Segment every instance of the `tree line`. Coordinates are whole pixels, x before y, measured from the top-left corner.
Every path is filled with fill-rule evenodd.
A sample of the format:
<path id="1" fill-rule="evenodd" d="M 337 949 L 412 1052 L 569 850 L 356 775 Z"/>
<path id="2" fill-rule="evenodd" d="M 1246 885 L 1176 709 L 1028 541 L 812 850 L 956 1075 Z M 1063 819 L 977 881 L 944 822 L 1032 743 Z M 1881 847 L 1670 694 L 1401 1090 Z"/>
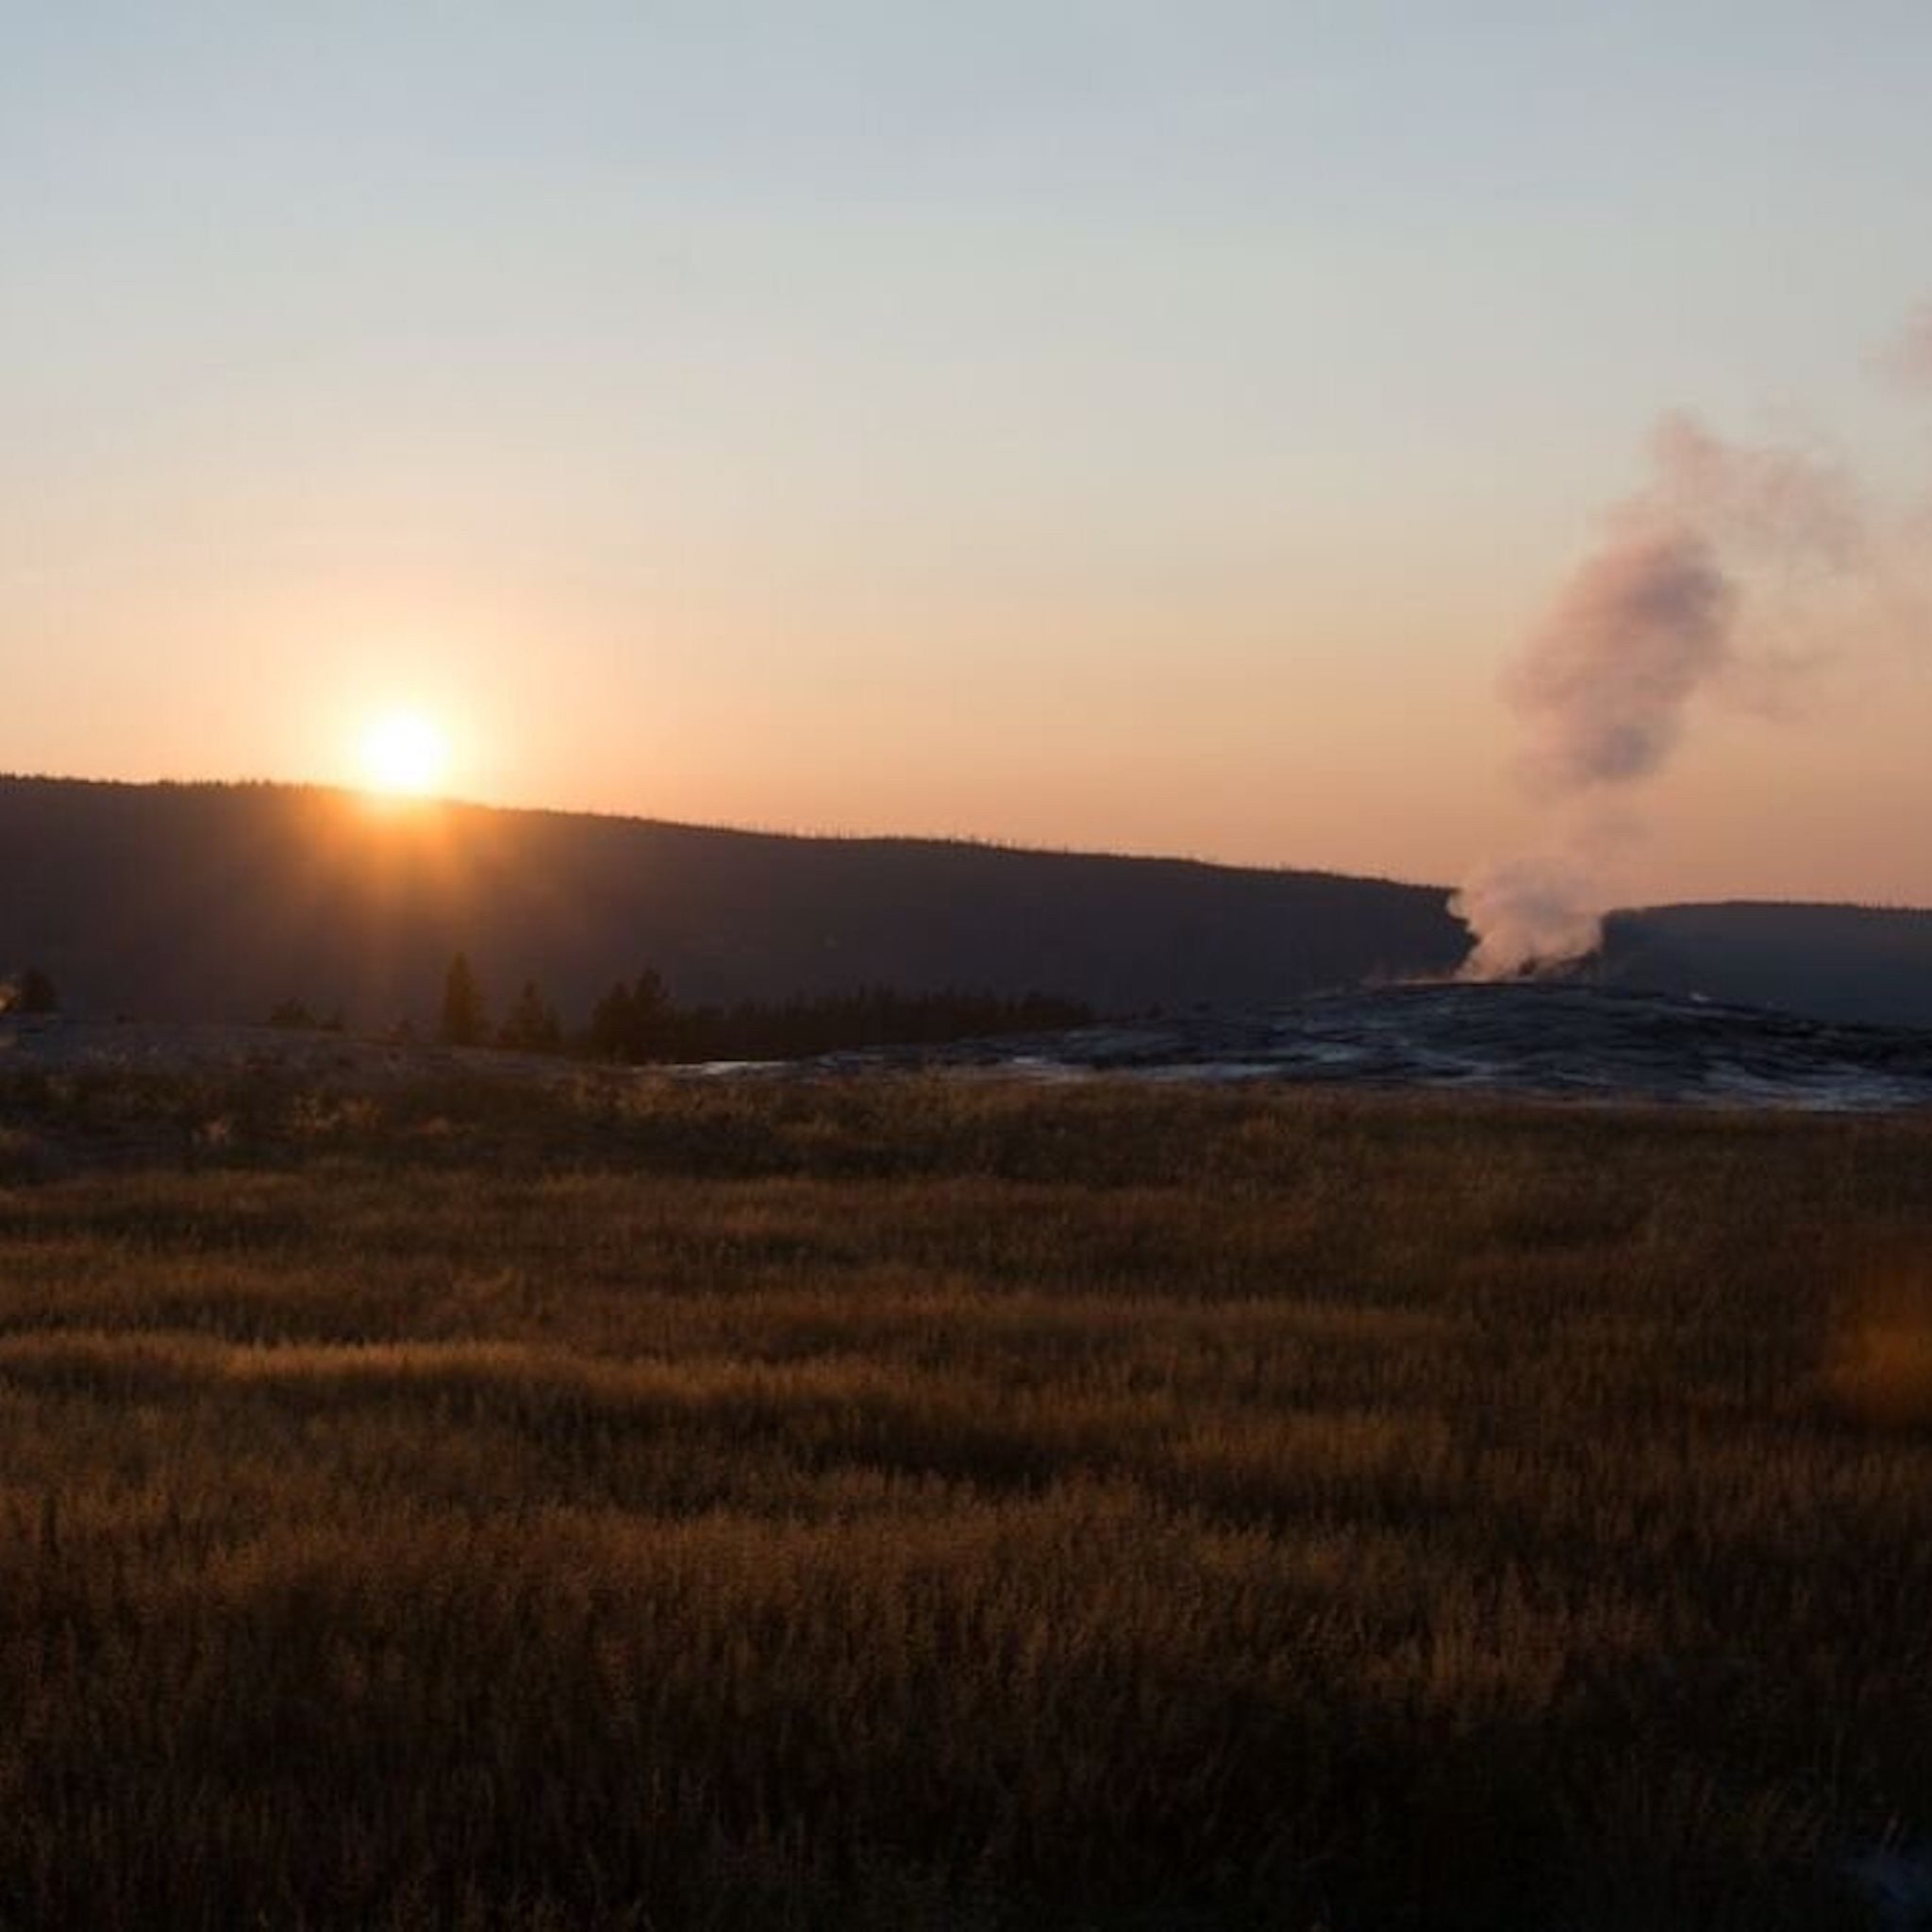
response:
<path id="1" fill-rule="evenodd" d="M 647 969 L 630 985 L 614 984 L 592 1010 L 584 1043 L 595 1057 L 630 1063 L 805 1058 L 840 1051 L 895 1045 L 932 1044 L 974 1037 L 1059 1030 L 1093 1024 L 1093 1009 L 1080 1002 L 1035 991 L 1014 996 L 954 989 L 910 993 L 885 987 L 863 987 L 843 992 L 796 997 L 781 1002 L 679 1007 L 655 971 Z"/>
<path id="2" fill-rule="evenodd" d="M 527 978 L 498 1019 L 467 954 L 458 953 L 444 974 L 434 1038 L 443 1045 L 577 1055 L 623 1064 L 805 1058 L 833 1052 L 893 1045 L 935 1044 L 981 1036 L 1060 1030 L 1092 1024 L 1095 1011 L 1081 1002 L 1034 991 L 1016 996 L 955 990 L 910 993 L 881 987 L 765 1002 L 684 1006 L 675 1001 L 658 971 L 646 967 L 633 980 L 614 982 L 579 1026 L 568 1027 L 536 981 Z M 299 999 L 282 1001 L 269 1016 L 271 1025 L 341 1030 L 340 1012 L 321 1020 Z"/>

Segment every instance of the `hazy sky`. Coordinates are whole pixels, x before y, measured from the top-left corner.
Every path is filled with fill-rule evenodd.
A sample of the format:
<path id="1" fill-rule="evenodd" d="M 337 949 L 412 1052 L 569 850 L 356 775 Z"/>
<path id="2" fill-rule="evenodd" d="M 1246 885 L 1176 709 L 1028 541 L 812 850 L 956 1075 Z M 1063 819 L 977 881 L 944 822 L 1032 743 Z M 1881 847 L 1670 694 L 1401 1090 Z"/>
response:
<path id="1" fill-rule="evenodd" d="M 794 827 L 943 832 L 1450 878 L 1547 838 L 1546 805 L 1515 785 L 1519 732 L 1497 681 L 1599 531 L 1602 509 L 1640 485 L 1651 424 L 1682 408 L 1728 438 L 1826 451 L 1902 520 L 1932 487 L 1932 393 L 1877 379 L 1872 360 L 1932 292 L 1932 9 L 1920 1 L 1535 4 L 5 4 L 0 82 L 0 768 L 107 775 L 352 777 L 362 721 L 398 702 L 445 721 L 455 791 L 485 799 Z M 1624 864 L 1631 896 L 1774 893 L 1932 901 L 1932 648 L 1904 602 L 1896 621 L 1792 646 L 1807 667 L 1764 704 L 1694 703 L 1675 759 L 1641 791 Z"/>

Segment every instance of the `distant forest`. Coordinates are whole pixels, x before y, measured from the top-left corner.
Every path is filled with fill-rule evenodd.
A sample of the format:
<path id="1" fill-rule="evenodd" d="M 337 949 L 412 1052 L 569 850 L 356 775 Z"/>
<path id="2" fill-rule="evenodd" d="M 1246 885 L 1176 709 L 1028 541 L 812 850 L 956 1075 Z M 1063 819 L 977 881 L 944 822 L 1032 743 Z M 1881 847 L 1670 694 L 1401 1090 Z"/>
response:
<path id="1" fill-rule="evenodd" d="M 1932 911 L 1905 908 L 1738 901 L 1728 904 L 1674 906 L 1613 913 L 1606 923 L 1604 949 L 1596 973 L 1606 983 L 1692 994 L 1738 1004 L 1786 1009 L 1826 1019 L 1932 1027 Z"/>
<path id="2" fill-rule="evenodd" d="M 567 1024 L 535 981 L 526 979 L 500 1020 L 466 956 L 458 955 L 445 974 L 436 1038 L 443 1045 L 569 1054 L 630 1064 L 797 1058 L 842 1051 L 1069 1029 L 1093 1024 L 1095 1013 L 1083 1004 L 1038 992 L 1013 997 L 950 990 L 912 995 L 878 987 L 770 1004 L 745 1000 L 731 1006 L 681 1007 L 654 968 L 612 985 L 580 1025 Z M 340 1013 L 320 1015 L 299 997 L 279 1001 L 267 1016 L 268 1024 L 280 1029 L 341 1031 L 346 1024 Z"/>
<path id="3" fill-rule="evenodd" d="M 875 987 L 767 1005 L 747 1000 L 729 1007 L 680 1008 L 654 972 L 647 971 L 631 986 L 617 985 L 597 1004 L 579 1043 L 596 1057 L 629 1062 L 790 1058 L 891 1045 L 926 1045 L 965 1039 L 1063 1030 L 1093 1024 L 1093 1009 L 1080 1003 L 1036 991 L 1013 997 L 949 990 L 916 995 Z"/>
<path id="4" fill-rule="evenodd" d="M 619 972 L 650 961 L 695 1028 L 697 1014 L 793 1008 L 787 1034 L 804 1038 L 811 1003 L 851 1000 L 861 986 L 942 1005 L 963 988 L 994 1001 L 1022 1002 L 1038 991 L 1098 1013 L 1203 1004 L 1254 1005 L 1371 979 L 1454 970 L 1468 944 L 1441 890 L 1333 874 L 1025 850 L 946 841 L 792 837 L 585 815 L 437 804 L 379 808 L 353 793 L 286 786 L 132 785 L 0 777 L 0 968 L 36 961 L 58 986 L 64 1010 L 81 1016 L 257 1023 L 286 999 L 372 1034 L 404 1023 L 433 1030 L 442 974 L 458 948 L 500 998 L 530 978 L 564 1017 L 587 1019 Z M 740 1039 L 776 1022 L 706 1022 L 708 1040 Z"/>
<path id="5" fill-rule="evenodd" d="M 585 1029 L 618 969 L 648 960 L 675 994 L 692 1057 L 765 1053 L 739 1042 L 868 1034 L 891 988 L 898 1024 L 924 1026 L 963 997 L 1023 1004 L 1038 991 L 1093 1013 L 1274 1005 L 1322 991 L 1455 973 L 1471 943 L 1442 888 L 1309 872 L 1011 849 L 943 840 L 803 838 L 587 815 L 439 804 L 379 808 L 351 792 L 286 786 L 131 785 L 0 776 L 0 978 L 38 967 L 74 1016 L 255 1023 L 291 998 L 364 1033 L 436 1027 L 442 974 L 458 948 L 499 994 L 532 980 L 571 1025 Z M 1595 974 L 1607 982 L 1778 1007 L 1824 1017 L 1932 1025 L 1932 911 L 1769 904 L 1689 906 L 1612 914 Z"/>

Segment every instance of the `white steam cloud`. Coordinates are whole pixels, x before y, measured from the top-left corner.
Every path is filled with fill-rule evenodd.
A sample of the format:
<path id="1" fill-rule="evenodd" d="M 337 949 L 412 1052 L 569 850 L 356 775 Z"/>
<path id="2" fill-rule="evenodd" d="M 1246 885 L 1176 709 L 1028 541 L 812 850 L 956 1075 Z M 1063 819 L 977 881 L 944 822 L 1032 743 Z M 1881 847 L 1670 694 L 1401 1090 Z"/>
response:
<path id="1" fill-rule="evenodd" d="M 1597 948 L 1601 930 L 1601 910 L 1583 869 L 1561 859 L 1531 858 L 1492 867 L 1454 897 L 1450 909 L 1474 931 L 1477 942 L 1462 969 L 1462 977 L 1480 979 L 1508 977 L 1541 963 L 1561 963 L 1582 958 Z"/>
<path id="2" fill-rule="evenodd" d="M 1451 903 L 1475 938 L 1464 975 L 1489 978 L 1561 966 L 1597 948 L 1606 899 L 1600 819 L 1607 800 L 1626 799 L 1669 764 L 1700 696 L 1757 700 L 1817 654 L 1807 626 L 1812 585 L 1857 567 L 1866 553 L 1865 517 L 1858 491 L 1843 469 L 1809 451 L 1728 444 L 1688 417 L 1669 415 L 1650 437 L 1651 478 L 1643 491 L 1610 513 L 1602 543 L 1574 570 L 1503 684 L 1527 738 L 1519 775 L 1558 820 L 1557 851 L 1491 868 L 1472 880 Z"/>
<path id="3" fill-rule="evenodd" d="M 1533 736 L 1527 774 L 1540 790 L 1565 792 L 1595 785 L 1624 785 L 1659 770 L 1678 740 L 1684 708 L 1693 693 L 1725 667 L 1737 594 L 1707 540 L 1690 529 L 1667 527 L 1636 532 L 1607 544 L 1577 569 L 1535 641 L 1508 675 L 1506 691 Z"/>
<path id="4" fill-rule="evenodd" d="M 1898 335 L 1880 351 L 1874 361 L 1878 373 L 1901 388 L 1932 390 L 1932 302 L 1920 304 Z"/>

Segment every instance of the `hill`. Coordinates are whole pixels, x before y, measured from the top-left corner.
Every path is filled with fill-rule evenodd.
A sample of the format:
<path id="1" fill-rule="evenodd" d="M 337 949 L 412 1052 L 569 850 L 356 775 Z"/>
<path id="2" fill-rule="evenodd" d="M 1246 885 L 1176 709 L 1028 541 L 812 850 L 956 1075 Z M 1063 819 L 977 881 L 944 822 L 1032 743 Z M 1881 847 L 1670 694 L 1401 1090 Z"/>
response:
<path id="1" fill-rule="evenodd" d="M 1672 906 L 1613 914 L 1606 925 L 1601 977 L 1616 985 L 1782 1008 L 1835 1020 L 1932 1027 L 1932 911 L 1825 905 L 1740 903 Z"/>
<path id="2" fill-rule="evenodd" d="M 75 1011 L 161 1019 L 258 1020 L 286 998 L 370 1028 L 430 1018 L 451 954 L 465 950 L 499 1007 L 530 975 L 573 1022 L 615 980 L 654 965 L 682 1001 L 772 999 L 878 984 L 911 991 L 959 987 L 1008 993 L 1045 990 L 1114 1012 L 1196 1003 L 1261 1004 L 1378 977 L 1453 971 L 1467 944 L 1441 889 L 1314 873 L 1241 869 L 1188 861 L 1024 851 L 945 841 L 794 837 L 589 815 L 442 804 L 378 807 L 352 792 L 288 786 L 144 785 L 0 777 L 0 969 L 41 963 Z"/>

